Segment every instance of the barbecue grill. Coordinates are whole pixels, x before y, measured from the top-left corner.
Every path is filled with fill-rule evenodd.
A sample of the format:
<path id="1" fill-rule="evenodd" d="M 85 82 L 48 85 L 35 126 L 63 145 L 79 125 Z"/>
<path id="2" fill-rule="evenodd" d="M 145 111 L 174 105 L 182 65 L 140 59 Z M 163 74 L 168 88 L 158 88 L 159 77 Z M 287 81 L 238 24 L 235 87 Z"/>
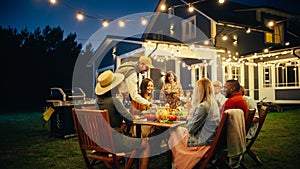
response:
<path id="1" fill-rule="evenodd" d="M 76 136 L 72 114 L 72 110 L 74 107 L 79 108 L 81 108 L 85 106 L 91 106 L 95 105 L 95 100 L 90 98 L 86 98 L 85 92 L 80 88 L 79 87 L 75 87 L 71 89 L 64 89 L 57 87 L 52 87 L 54 88 L 50 88 L 50 93 L 49 100 L 46 101 L 47 103 L 46 107 L 51 107 L 55 110 L 51 116 L 50 119 L 50 136 L 58 137 L 63 138 L 67 138 Z"/>

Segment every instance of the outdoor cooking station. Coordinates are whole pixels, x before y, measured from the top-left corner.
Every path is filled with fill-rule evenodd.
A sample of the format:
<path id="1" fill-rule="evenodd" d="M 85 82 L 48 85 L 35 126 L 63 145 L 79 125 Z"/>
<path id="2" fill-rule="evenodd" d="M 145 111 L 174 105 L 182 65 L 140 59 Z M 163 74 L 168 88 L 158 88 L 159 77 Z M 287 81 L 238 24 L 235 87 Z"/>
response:
<path id="1" fill-rule="evenodd" d="M 50 89 L 50 96 L 49 100 L 46 101 L 47 103 L 46 107 L 51 107 L 55 110 L 51 116 L 50 121 L 50 136 L 62 138 L 67 138 L 76 136 L 72 114 L 72 110 L 74 107 L 79 108 L 81 108 L 87 106 L 94 106 L 95 104 L 95 100 L 87 98 L 86 97 L 85 92 L 80 88 L 64 89 L 56 87 L 54 87 Z"/>

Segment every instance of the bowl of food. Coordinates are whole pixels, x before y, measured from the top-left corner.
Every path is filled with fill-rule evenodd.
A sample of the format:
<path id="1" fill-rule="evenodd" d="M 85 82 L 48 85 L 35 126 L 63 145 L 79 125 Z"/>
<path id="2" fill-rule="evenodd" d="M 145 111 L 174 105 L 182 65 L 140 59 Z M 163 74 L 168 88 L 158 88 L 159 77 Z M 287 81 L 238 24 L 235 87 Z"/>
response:
<path id="1" fill-rule="evenodd" d="M 148 120 L 146 121 L 152 121 L 156 120 L 156 115 L 155 111 L 149 110 L 145 110 L 140 113 Z"/>

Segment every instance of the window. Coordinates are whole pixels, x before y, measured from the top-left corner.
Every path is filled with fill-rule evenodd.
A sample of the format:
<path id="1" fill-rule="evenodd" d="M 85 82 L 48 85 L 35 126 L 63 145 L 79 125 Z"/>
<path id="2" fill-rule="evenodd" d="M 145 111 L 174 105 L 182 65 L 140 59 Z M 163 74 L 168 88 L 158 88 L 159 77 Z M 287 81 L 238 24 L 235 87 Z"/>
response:
<path id="1" fill-rule="evenodd" d="M 240 81 L 240 70 L 238 66 L 231 66 L 232 75 L 232 79 L 239 81 Z"/>
<path id="2" fill-rule="evenodd" d="M 265 35 L 265 43 L 269 43 L 278 44 L 282 42 L 284 40 L 283 35 L 283 25 L 275 25 L 272 27 L 274 31 L 273 33 L 271 32 L 266 32 Z"/>
<path id="3" fill-rule="evenodd" d="M 271 76 L 272 78 L 271 73 L 271 67 L 264 67 L 264 72 L 263 76 L 264 74 L 263 79 L 263 87 L 272 87 L 272 83 Z"/>
<path id="4" fill-rule="evenodd" d="M 182 37 L 183 41 L 190 40 L 194 38 L 196 38 L 196 17 L 195 15 L 191 17 L 182 21 Z"/>
<path id="5" fill-rule="evenodd" d="M 225 77 L 225 81 L 230 80 L 232 79 L 237 80 L 240 82 L 241 82 L 241 70 L 239 65 L 237 64 L 229 64 L 224 66 Z"/>
<path id="6" fill-rule="evenodd" d="M 299 86 L 299 66 L 294 62 L 287 62 L 289 63 L 281 64 L 277 65 L 275 70 L 276 74 L 276 87 L 286 87 Z"/>
<path id="7" fill-rule="evenodd" d="M 202 64 L 199 65 L 195 67 L 198 67 L 196 68 L 195 69 L 195 79 L 198 80 L 203 77 L 206 77 L 206 72 L 207 68 L 206 70 L 207 67 Z"/>
<path id="8" fill-rule="evenodd" d="M 280 31 L 281 33 L 281 27 L 279 26 L 275 26 L 274 29 L 274 43 L 277 44 L 281 43 L 281 36 Z"/>
<path id="9" fill-rule="evenodd" d="M 265 43 L 272 43 L 273 41 L 273 34 L 269 32 L 266 32 L 265 35 Z"/>
<path id="10" fill-rule="evenodd" d="M 229 78 L 228 67 L 226 66 L 225 65 L 224 70 L 225 74 L 224 72 L 225 77 L 225 80 L 229 80 Z"/>
<path id="11" fill-rule="evenodd" d="M 168 18 L 172 18 L 174 15 L 174 8 L 170 7 L 168 10 Z"/>

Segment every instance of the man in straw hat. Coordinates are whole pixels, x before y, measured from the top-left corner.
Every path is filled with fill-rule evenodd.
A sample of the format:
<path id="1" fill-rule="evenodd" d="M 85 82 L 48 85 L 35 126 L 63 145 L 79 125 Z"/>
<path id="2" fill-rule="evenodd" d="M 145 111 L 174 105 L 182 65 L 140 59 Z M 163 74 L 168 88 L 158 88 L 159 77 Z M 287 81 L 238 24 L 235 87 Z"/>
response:
<path id="1" fill-rule="evenodd" d="M 116 150 L 119 152 L 123 152 L 130 151 L 134 149 L 140 150 L 139 157 L 141 159 L 140 164 L 141 168 L 147 168 L 148 163 L 148 159 L 150 152 L 150 146 L 147 140 L 143 139 L 137 139 L 126 136 L 123 134 L 122 125 L 123 119 L 127 123 L 131 121 L 132 123 L 133 118 L 129 111 L 124 107 L 122 100 L 122 95 L 120 92 L 121 88 L 126 84 L 121 82 L 124 80 L 124 75 L 107 70 L 98 76 L 98 82 L 95 88 L 95 92 L 97 96 L 97 103 L 100 110 L 107 109 L 109 113 L 110 125 L 114 129 L 113 136 L 115 143 Z"/>
<path id="2" fill-rule="evenodd" d="M 141 56 L 138 62 L 126 62 L 120 65 L 116 71 L 118 73 L 120 73 L 124 75 L 127 88 L 129 92 L 131 99 L 138 103 L 142 105 L 148 106 L 152 106 L 155 105 L 145 99 L 140 95 L 138 94 L 138 90 L 139 86 L 138 83 L 138 79 L 137 75 L 140 73 L 142 73 L 146 72 L 151 68 L 153 68 L 152 62 L 150 58 L 145 56 Z"/>

